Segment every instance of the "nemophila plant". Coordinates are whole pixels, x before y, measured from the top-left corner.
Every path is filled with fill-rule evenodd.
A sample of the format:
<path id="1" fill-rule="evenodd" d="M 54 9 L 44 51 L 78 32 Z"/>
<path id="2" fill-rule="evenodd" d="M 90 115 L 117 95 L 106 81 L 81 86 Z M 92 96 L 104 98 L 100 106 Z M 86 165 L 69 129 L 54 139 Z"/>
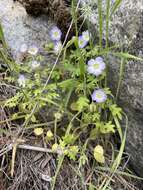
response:
<path id="1" fill-rule="evenodd" d="M 101 169 L 110 171 L 108 179 L 102 180 L 99 188 L 92 188 L 106 190 L 112 178 L 121 162 L 125 144 L 127 127 L 127 117 L 120 107 L 116 103 L 119 93 L 124 65 L 127 59 L 134 59 L 139 60 L 141 59 L 127 53 L 118 52 L 115 46 L 109 47 L 108 37 L 109 31 L 109 21 L 115 11 L 120 3 L 118 0 L 114 3 L 110 14 L 110 0 L 107 0 L 106 21 L 106 43 L 104 47 L 102 43 L 103 39 L 103 30 L 102 1 L 98 0 L 99 32 L 99 42 L 93 43 L 94 40 L 89 30 L 82 31 L 78 31 L 76 10 L 73 6 L 73 24 L 75 24 L 76 34 L 67 42 L 67 37 L 63 43 L 63 35 L 60 29 L 56 26 L 52 28 L 49 34 L 51 39 L 51 43 L 47 44 L 43 47 L 38 47 L 34 45 L 30 46 L 23 44 L 19 48 L 20 58 L 16 62 L 9 60 L 6 53 L 0 49 L 1 56 L 8 66 L 8 71 L 10 71 L 10 76 L 5 79 L 15 85 L 15 95 L 1 103 L 3 107 L 10 108 L 11 112 L 11 116 L 7 121 L 13 121 L 15 126 L 19 125 L 20 130 L 19 135 L 25 135 L 26 134 L 35 136 L 35 141 L 39 142 L 43 141 L 45 146 L 50 149 L 49 153 L 52 153 L 57 157 L 58 163 L 56 171 L 52 181 L 52 190 L 55 190 L 55 183 L 57 176 L 65 157 L 70 161 L 74 161 L 78 168 L 76 173 L 81 177 L 82 185 L 92 187 L 92 179 L 90 184 L 86 184 L 82 177 L 82 172 L 90 162 L 94 163 L 92 168 L 94 173 L 95 167 L 99 165 Z M 110 63 L 110 58 L 109 54 L 121 58 L 119 81 L 117 88 L 116 96 L 114 97 L 107 83 L 108 73 L 108 67 Z M 118 152 L 114 151 L 113 145 L 110 141 L 110 136 L 116 132 L 120 138 L 121 145 Z M 87 18 L 91 17 L 90 10 L 86 3 L 84 15 Z M 120 127 L 120 122 L 125 115 L 126 123 L 125 131 Z M 52 57 L 49 64 L 47 60 L 47 55 Z M 2 39 L 3 46 L 6 47 L 4 39 Z M 54 63 L 52 61 L 56 59 Z M 0 31 L 1 34 L 1 26 Z"/>
<path id="2" fill-rule="evenodd" d="M 15 81 L 19 88 L 15 96 L 5 102 L 5 106 L 13 107 L 17 107 L 18 111 L 12 116 L 15 118 L 23 115 L 24 124 L 28 122 L 27 127 L 36 124 L 36 126 L 46 126 L 40 121 L 39 114 L 41 109 L 49 108 L 53 107 L 52 117 L 49 119 L 53 120 L 53 127 L 47 133 L 40 127 L 34 128 L 34 134 L 39 138 L 43 135 L 46 142 L 52 141 L 52 149 L 60 155 L 64 155 L 74 160 L 79 159 L 80 166 L 86 163 L 88 159 L 86 152 L 88 145 L 91 141 L 101 137 L 109 133 L 114 133 L 116 130 L 116 125 L 113 118 L 120 119 L 122 110 L 115 104 L 113 96 L 109 88 L 105 85 L 106 75 L 106 64 L 108 64 L 104 55 L 100 56 L 101 52 L 98 46 L 95 45 L 91 50 L 89 43 L 91 36 L 88 30 L 82 32 L 81 36 L 74 36 L 63 48 L 62 46 L 61 39 L 62 33 L 58 27 L 54 27 L 50 32 L 52 43 L 47 46 L 44 51 L 47 51 L 55 56 L 61 53 L 59 61 L 56 68 L 51 73 L 52 65 L 47 65 L 42 68 L 42 62 L 44 58 L 39 53 L 40 47 L 32 46 L 28 48 L 25 44 L 20 47 L 20 52 L 27 54 L 26 59 L 23 64 L 18 64 Z M 68 121 L 63 126 L 62 121 L 62 117 L 66 117 Z M 46 78 L 51 74 L 51 80 L 45 84 Z M 32 111 L 35 104 L 37 104 L 37 108 L 34 112 Z M 81 140 L 81 145 L 77 144 L 79 139 Z M 62 127 L 56 127 L 61 123 Z"/>

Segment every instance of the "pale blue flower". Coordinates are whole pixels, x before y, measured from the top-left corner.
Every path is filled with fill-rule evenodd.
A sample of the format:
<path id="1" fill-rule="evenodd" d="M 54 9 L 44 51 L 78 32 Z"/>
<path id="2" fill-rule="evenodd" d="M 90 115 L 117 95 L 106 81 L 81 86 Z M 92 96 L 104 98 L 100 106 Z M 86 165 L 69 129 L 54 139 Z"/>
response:
<path id="1" fill-rule="evenodd" d="M 80 49 L 81 47 L 81 49 L 85 47 L 87 45 L 88 41 L 87 41 L 82 37 L 84 36 L 79 36 L 78 39 L 78 45 Z"/>
<path id="2" fill-rule="evenodd" d="M 96 76 L 97 76 L 101 75 L 104 70 L 106 66 L 102 58 L 100 57 L 95 58 L 97 59 L 90 59 L 87 64 L 88 64 L 87 69 L 88 73 L 92 74 Z"/>
<path id="3" fill-rule="evenodd" d="M 20 86 L 24 88 L 26 84 L 26 79 L 24 75 L 22 74 L 20 74 L 18 80 L 19 87 Z"/>
<path id="4" fill-rule="evenodd" d="M 28 48 L 29 47 L 25 44 L 22 44 L 19 50 L 21 54 L 22 52 L 23 54 L 27 52 Z"/>
<path id="5" fill-rule="evenodd" d="M 57 55 L 62 49 L 62 45 L 61 41 L 59 41 L 55 43 L 54 46 L 54 53 Z"/>
<path id="6" fill-rule="evenodd" d="M 38 47 L 33 45 L 34 46 L 32 46 L 28 49 L 28 53 L 33 56 L 35 56 L 38 52 Z"/>
<path id="7" fill-rule="evenodd" d="M 96 101 L 98 103 L 102 103 L 106 101 L 107 97 L 107 96 L 103 89 L 97 89 L 99 90 L 94 90 L 93 94 L 91 95 L 92 101 Z"/>
<path id="8" fill-rule="evenodd" d="M 82 31 L 82 36 L 85 41 L 89 42 L 90 36 L 90 34 L 88 30 L 83 32 Z"/>
<path id="9" fill-rule="evenodd" d="M 40 62 L 39 62 L 35 60 L 34 59 L 31 63 L 32 68 L 34 69 L 40 66 Z"/>
<path id="10" fill-rule="evenodd" d="M 55 25 L 55 28 L 54 26 L 50 32 L 50 36 L 53 41 L 60 41 L 61 39 L 62 34 L 61 30 L 57 27 Z"/>

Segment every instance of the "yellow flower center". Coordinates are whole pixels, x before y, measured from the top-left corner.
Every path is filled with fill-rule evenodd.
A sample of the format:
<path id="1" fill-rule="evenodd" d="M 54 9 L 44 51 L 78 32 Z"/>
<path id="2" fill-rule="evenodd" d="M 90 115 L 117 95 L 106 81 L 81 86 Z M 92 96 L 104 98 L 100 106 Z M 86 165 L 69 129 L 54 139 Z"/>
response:
<path id="1" fill-rule="evenodd" d="M 83 45 L 83 41 L 81 39 L 79 42 L 80 45 Z"/>
<path id="2" fill-rule="evenodd" d="M 99 65 L 100 64 L 96 63 L 93 65 L 94 69 L 99 69 Z"/>
<path id="3" fill-rule="evenodd" d="M 56 32 L 58 31 L 54 32 L 54 35 L 57 37 L 58 36 L 58 32 Z"/>
<path id="4" fill-rule="evenodd" d="M 89 40 L 89 36 L 87 34 L 84 36 L 86 40 Z"/>
<path id="5" fill-rule="evenodd" d="M 96 94 L 97 98 L 101 99 L 102 97 L 103 96 L 99 93 Z"/>

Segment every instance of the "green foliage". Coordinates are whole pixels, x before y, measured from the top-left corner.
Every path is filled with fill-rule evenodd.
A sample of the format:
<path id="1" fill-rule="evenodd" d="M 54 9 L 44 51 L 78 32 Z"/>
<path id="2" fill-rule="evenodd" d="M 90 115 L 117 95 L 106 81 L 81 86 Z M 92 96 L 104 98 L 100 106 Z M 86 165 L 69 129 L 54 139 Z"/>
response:
<path id="1" fill-rule="evenodd" d="M 15 96 L 5 101 L 5 107 L 17 108 L 17 112 L 15 112 L 12 118 L 15 119 L 24 114 L 24 123 L 28 123 L 27 126 L 35 123 L 40 125 L 39 114 L 40 110 L 47 107 L 47 108 L 54 107 L 53 116 L 56 120 L 54 113 L 62 113 L 62 115 L 67 115 L 68 121 L 69 122 L 68 127 L 62 125 L 62 130 L 58 128 L 58 132 L 54 125 L 54 131 L 61 135 L 59 145 L 62 151 L 68 147 L 72 147 L 74 149 L 66 152 L 66 156 L 72 159 L 76 159 L 76 156 L 79 150 L 75 145 L 81 134 L 87 131 L 87 139 L 96 139 L 102 135 L 116 132 L 116 123 L 119 127 L 117 120 L 112 120 L 111 116 L 121 120 L 122 118 L 122 110 L 114 102 L 114 97 L 112 94 L 110 89 L 105 84 L 106 77 L 106 72 L 104 71 L 97 77 L 87 72 L 87 66 L 86 62 L 91 59 L 98 57 L 103 50 L 99 46 L 95 46 L 92 50 L 89 45 L 82 49 L 80 49 L 75 45 L 74 49 L 70 48 L 77 39 L 76 37 L 71 41 L 66 44 L 63 60 L 61 56 L 60 62 L 53 72 L 51 72 L 52 67 L 49 65 L 45 67 L 41 65 L 38 67 L 33 69 L 31 65 L 33 60 L 33 57 L 28 56 L 23 64 L 17 66 L 17 71 L 11 75 L 13 77 L 17 86 L 19 85 L 19 77 L 21 74 L 25 76 L 24 86 L 19 86 Z M 102 103 L 97 103 L 91 100 L 91 95 L 94 90 L 102 88 L 107 96 L 107 100 Z M 81 156 L 80 163 L 86 163 L 87 158 L 86 155 L 86 147 Z M 45 59 L 40 55 L 36 55 L 34 59 L 41 62 Z M 47 77 L 51 73 L 51 79 L 49 83 L 45 83 Z M 78 131 L 76 125 L 74 124 L 77 119 L 78 121 Z M 52 52 L 52 45 L 49 49 L 46 45 L 48 51 Z M 38 105 L 34 111 L 33 110 L 33 105 Z M 104 55 L 104 61 L 108 64 Z M 93 126 L 89 130 L 88 126 Z"/>
<path id="2" fill-rule="evenodd" d="M 52 146 L 53 152 L 58 153 L 58 166 L 57 171 L 53 180 L 53 190 L 54 188 L 56 178 L 65 156 L 72 160 L 77 160 L 80 168 L 88 162 L 88 146 L 92 140 L 98 140 L 105 137 L 107 135 L 118 132 L 122 143 L 120 151 L 112 167 L 113 173 L 119 165 L 123 152 L 125 143 L 126 133 L 123 135 L 122 129 L 120 125 L 120 120 L 122 120 L 123 110 L 116 104 L 116 100 L 107 84 L 107 73 L 105 68 L 100 75 L 96 76 L 88 72 L 88 67 L 87 63 L 90 59 L 94 59 L 100 56 L 102 56 L 107 67 L 110 62 L 108 54 L 119 57 L 123 60 L 133 59 L 142 60 L 128 53 L 120 52 L 114 52 L 117 50 L 112 47 L 108 47 L 108 42 L 109 24 L 110 18 L 120 4 L 122 0 L 116 0 L 112 8 L 110 8 L 111 0 L 107 0 L 106 11 L 106 47 L 103 47 L 102 43 L 103 37 L 103 25 L 102 4 L 102 0 L 98 0 L 99 28 L 99 45 L 89 44 L 83 48 L 78 47 L 78 31 L 76 31 L 77 35 L 65 44 L 60 57 L 59 55 L 59 63 L 54 65 L 45 63 L 43 65 L 44 59 L 41 55 L 32 56 L 30 55 L 26 56 L 23 64 L 14 63 L 9 61 L 3 51 L 0 52 L 4 60 L 10 67 L 12 71 L 7 81 L 15 84 L 17 88 L 15 95 L 4 102 L 4 106 L 7 108 L 13 108 L 16 112 L 10 117 L 14 120 L 22 116 L 23 127 L 28 127 L 35 123 L 40 126 L 41 124 L 40 111 L 45 109 L 46 120 L 52 120 L 51 129 L 52 138 L 50 138 Z M 99 102 L 92 99 L 93 92 L 98 89 L 103 89 L 107 98 L 105 101 Z M 54 45 L 50 44 L 45 46 L 45 51 L 52 54 Z M 32 60 L 40 62 L 40 67 L 32 68 Z M 0 28 L 0 38 L 5 45 L 1 25 Z M 20 75 L 25 75 L 24 83 L 19 82 Z M 60 123 L 63 117 L 67 118 L 66 124 Z M 76 29 L 77 30 L 75 10 L 73 9 Z M 90 182 L 89 189 L 94 189 L 94 186 Z M 49 119 L 49 109 L 53 110 L 50 114 L 51 117 Z M 60 128 L 57 124 L 61 124 Z"/>
<path id="3" fill-rule="evenodd" d="M 1 23 L 0 24 L 0 41 L 1 41 L 4 48 L 7 48 L 6 41 L 5 41 L 3 29 Z"/>
<path id="4" fill-rule="evenodd" d="M 122 109 L 115 104 L 114 104 L 109 107 L 109 108 L 114 118 L 116 115 L 121 121 L 122 117 Z"/>
<path id="5" fill-rule="evenodd" d="M 119 7 L 121 5 L 122 1 L 123 0 L 116 0 L 113 5 L 112 9 L 111 10 L 111 17 Z"/>
<path id="6" fill-rule="evenodd" d="M 77 110 L 80 112 L 87 108 L 88 108 L 89 104 L 89 99 L 86 97 L 83 96 L 79 97 L 79 98 L 76 103 L 77 107 Z"/>

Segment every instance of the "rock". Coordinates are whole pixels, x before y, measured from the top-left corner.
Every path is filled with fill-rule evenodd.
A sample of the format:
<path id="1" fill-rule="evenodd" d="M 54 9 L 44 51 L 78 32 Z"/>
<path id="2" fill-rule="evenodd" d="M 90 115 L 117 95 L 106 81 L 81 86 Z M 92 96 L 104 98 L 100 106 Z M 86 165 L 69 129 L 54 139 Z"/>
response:
<path id="1" fill-rule="evenodd" d="M 130 61 L 125 65 L 124 79 L 121 87 L 119 101 L 120 106 L 124 109 L 128 116 L 129 122 L 129 126 L 127 135 L 126 150 L 128 154 L 129 152 L 130 157 L 130 161 L 134 169 L 137 174 L 143 177 L 143 62 L 139 61 Z M 120 44 L 125 50 L 137 56 L 143 57 L 143 1 L 133 0 L 127 1 L 129 0 L 124 0 L 114 16 L 112 18 L 109 29 L 110 29 L 109 33 L 109 37 L 110 41 L 116 44 Z M 97 32 L 98 24 L 98 19 L 97 6 L 94 1 L 86 0 L 82 0 L 82 9 L 90 9 L 90 15 L 86 15 L 86 17 L 91 24 L 92 32 L 98 35 L 98 30 Z M 109 84 L 114 92 L 116 91 L 117 85 L 119 78 L 119 70 L 120 60 L 114 57 L 110 57 L 109 74 Z M 103 14 L 105 14 L 105 1 L 103 0 L 104 4 L 103 5 L 103 10 L 104 8 Z M 104 38 L 105 36 L 105 21 L 104 23 Z M 115 0 L 112 1 L 112 6 L 115 1 Z"/>
<path id="2" fill-rule="evenodd" d="M 71 2 L 68 0 L 39 0 L 41 1 L 33 0 L 14 0 L 20 2 L 25 8 L 28 14 L 36 16 L 43 14 L 47 15 L 54 20 L 56 24 L 62 31 L 63 35 L 62 36 L 63 41 L 68 30 L 71 23 L 72 18 L 71 15 L 71 11 L 70 6 Z M 70 33 L 72 35 L 74 31 L 74 30 L 73 26 L 72 29 Z"/>
<path id="3" fill-rule="evenodd" d="M 49 32 L 52 27 L 54 24 L 50 19 L 43 15 L 39 17 L 35 18 L 28 15 L 27 14 L 24 8 L 21 4 L 17 3 L 14 3 L 13 0 L 9 0 L 5 1 L 6 0 L 1 0 L 0 3 L 0 17 L 3 28 L 6 41 L 8 45 L 12 51 L 12 54 L 16 56 L 17 58 L 18 51 L 22 44 L 27 44 L 27 46 L 30 46 L 35 45 L 38 47 L 42 47 L 45 43 L 49 43 L 50 41 Z"/>
<path id="4" fill-rule="evenodd" d="M 124 0 L 116 12 L 112 17 L 109 27 L 109 38 L 111 42 L 117 43 L 121 45 L 126 44 L 127 48 L 129 46 L 129 42 L 131 45 L 131 42 L 135 39 L 137 34 L 138 34 L 139 28 L 141 24 L 141 19 L 142 19 L 141 15 L 143 10 L 143 4 L 142 0 L 140 1 L 136 0 L 132 1 L 134 0 L 127 1 L 129 0 Z M 98 12 L 97 5 L 97 1 L 87 0 L 81 0 L 81 3 L 83 11 L 88 10 L 85 15 L 88 20 L 91 24 L 94 29 L 94 33 L 96 28 L 96 34 L 98 34 L 97 28 L 98 29 L 99 29 L 98 18 Z M 103 29 L 104 36 L 105 38 L 105 30 L 106 32 L 105 26 L 106 6 L 106 1 L 104 0 L 102 0 L 103 4 L 102 6 L 103 10 L 103 17 L 104 21 L 103 23 L 104 31 Z M 111 0 L 111 8 L 112 8 L 115 1 L 116 0 Z"/>

